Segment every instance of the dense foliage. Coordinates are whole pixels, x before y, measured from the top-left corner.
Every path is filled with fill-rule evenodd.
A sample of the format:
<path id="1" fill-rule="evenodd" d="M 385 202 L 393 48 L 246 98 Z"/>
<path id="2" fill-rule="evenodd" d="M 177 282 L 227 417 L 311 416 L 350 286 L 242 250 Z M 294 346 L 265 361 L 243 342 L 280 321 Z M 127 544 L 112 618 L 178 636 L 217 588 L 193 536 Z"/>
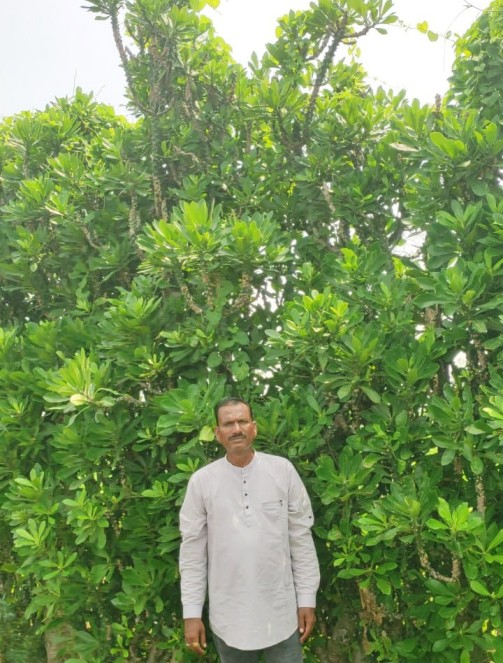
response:
<path id="1" fill-rule="evenodd" d="M 73 100 L 59 100 L 40 113 L 21 113 L 0 125 L 0 565 L 0 662 L 55 661 L 98 663 L 190 660 L 181 640 L 177 561 L 179 508 L 189 474 L 220 453 L 214 439 L 212 407 L 222 395 L 238 393 L 255 403 L 259 447 L 292 459 L 308 486 L 316 513 L 316 542 L 322 567 L 317 633 L 310 642 L 307 660 L 458 663 L 502 661 L 503 538 L 502 481 L 503 441 L 503 265 L 502 128 L 503 2 L 496 0 L 459 43 L 449 96 L 430 107 L 367 86 L 363 70 L 350 56 L 340 60 L 340 48 L 395 20 L 390 0 L 319 0 L 306 12 L 291 12 L 280 21 L 276 42 L 245 72 L 200 10 L 217 0 L 88 0 L 89 10 L 110 21 L 125 71 L 134 123 L 123 119 L 79 90 Z"/>

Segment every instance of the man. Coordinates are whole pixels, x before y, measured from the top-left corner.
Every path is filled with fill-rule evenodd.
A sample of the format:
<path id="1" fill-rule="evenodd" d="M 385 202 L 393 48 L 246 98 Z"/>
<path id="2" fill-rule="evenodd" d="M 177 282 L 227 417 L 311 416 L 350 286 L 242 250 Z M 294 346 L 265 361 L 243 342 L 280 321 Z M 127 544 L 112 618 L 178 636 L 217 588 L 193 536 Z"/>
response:
<path id="1" fill-rule="evenodd" d="M 209 602 L 209 619 L 221 663 L 256 663 L 262 650 L 267 663 L 297 663 L 302 661 L 302 644 L 309 637 L 315 622 L 315 602 L 319 581 L 319 569 L 311 532 L 313 517 L 309 497 L 293 465 L 284 458 L 254 451 L 252 446 L 258 431 L 249 404 L 238 398 L 226 398 L 215 407 L 216 422 L 215 436 L 226 452 L 226 456 L 200 469 L 191 477 L 180 513 L 181 544 L 180 555 L 181 585 L 186 644 L 191 650 L 200 655 L 205 653 L 206 635 L 201 617 L 208 584 Z"/>

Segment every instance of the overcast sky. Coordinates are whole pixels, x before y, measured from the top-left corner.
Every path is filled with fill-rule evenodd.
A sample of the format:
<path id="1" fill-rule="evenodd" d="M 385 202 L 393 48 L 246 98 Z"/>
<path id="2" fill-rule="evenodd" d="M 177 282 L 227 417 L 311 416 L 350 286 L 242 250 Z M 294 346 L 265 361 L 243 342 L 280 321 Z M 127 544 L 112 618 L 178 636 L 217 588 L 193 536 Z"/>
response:
<path id="1" fill-rule="evenodd" d="M 97 100 L 112 104 L 119 112 L 124 112 L 124 79 L 108 22 L 96 21 L 94 16 L 81 7 L 86 0 L 0 0 L 0 116 L 7 116 L 23 110 L 40 109 L 59 96 L 70 96 L 78 85 L 87 92 L 94 91 Z M 395 90 L 406 89 L 409 97 L 418 97 L 423 103 L 433 103 L 435 94 L 445 92 L 453 60 L 452 43 L 441 38 L 434 44 L 415 29 L 417 22 L 428 21 L 431 29 L 442 34 L 448 32 L 463 33 L 491 0 L 394 0 L 396 12 L 409 29 L 390 25 L 388 35 L 369 35 L 360 41 L 363 63 L 373 84 L 381 84 Z M 222 0 L 213 17 L 218 32 L 233 48 L 234 58 L 246 65 L 252 51 L 262 54 L 267 42 L 274 41 L 274 31 L 277 17 L 292 9 L 308 8 L 310 0 Z"/>

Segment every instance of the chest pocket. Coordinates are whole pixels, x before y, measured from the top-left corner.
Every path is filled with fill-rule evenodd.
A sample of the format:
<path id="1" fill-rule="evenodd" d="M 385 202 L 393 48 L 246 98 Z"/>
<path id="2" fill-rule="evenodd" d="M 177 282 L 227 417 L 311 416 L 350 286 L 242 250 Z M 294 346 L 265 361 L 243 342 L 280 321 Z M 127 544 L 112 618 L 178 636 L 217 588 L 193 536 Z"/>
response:
<path id="1" fill-rule="evenodd" d="M 281 518 L 283 514 L 285 509 L 285 505 L 284 500 L 276 500 L 272 501 L 264 502 L 261 505 L 262 511 L 266 516 L 273 519 L 277 519 Z"/>

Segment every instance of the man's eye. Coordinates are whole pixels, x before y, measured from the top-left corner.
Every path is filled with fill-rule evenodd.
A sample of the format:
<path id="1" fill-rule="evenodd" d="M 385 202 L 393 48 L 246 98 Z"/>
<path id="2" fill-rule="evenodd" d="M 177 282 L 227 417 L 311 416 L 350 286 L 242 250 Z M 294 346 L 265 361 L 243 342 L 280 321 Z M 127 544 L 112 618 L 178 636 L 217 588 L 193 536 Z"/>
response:
<path id="1" fill-rule="evenodd" d="M 240 426 L 245 426 L 250 424 L 252 422 L 245 420 L 240 420 L 236 422 L 231 422 L 230 422 L 223 424 L 222 428 L 226 429 L 230 429 L 234 427 L 236 423 Z"/>

